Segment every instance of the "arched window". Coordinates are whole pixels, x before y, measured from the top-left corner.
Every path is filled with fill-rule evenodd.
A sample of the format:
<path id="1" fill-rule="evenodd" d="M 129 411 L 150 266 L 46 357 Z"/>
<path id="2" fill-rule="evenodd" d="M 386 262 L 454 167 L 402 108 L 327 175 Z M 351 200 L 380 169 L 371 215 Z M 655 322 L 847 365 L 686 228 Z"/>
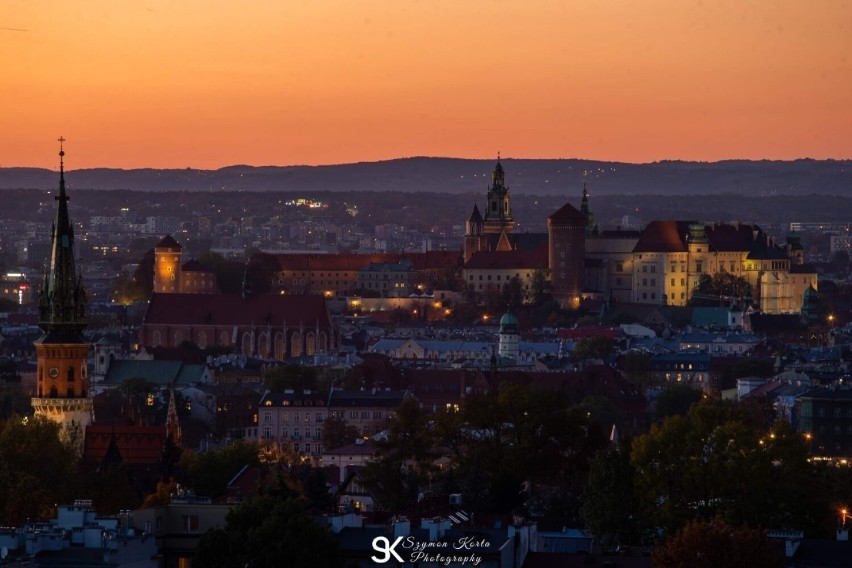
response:
<path id="1" fill-rule="evenodd" d="M 294 332 L 291 338 L 290 357 L 300 357 L 302 354 L 302 343 L 301 334 L 298 332 Z"/>
<path id="2" fill-rule="evenodd" d="M 199 331 L 197 335 L 197 344 L 200 349 L 206 349 L 207 345 L 207 337 L 205 332 L 203 331 Z"/>
<path id="3" fill-rule="evenodd" d="M 152 346 L 155 347 L 159 347 L 161 344 L 161 331 L 157 330 L 153 332 L 152 337 Z"/>
<path id="4" fill-rule="evenodd" d="M 269 337 L 267 333 L 261 333 L 258 339 L 258 346 L 257 348 L 260 358 L 265 359 L 269 359 Z"/>
<path id="5" fill-rule="evenodd" d="M 58 398 L 58 391 L 56 385 L 52 385 L 50 390 L 49 397 L 52 398 Z"/>
<path id="6" fill-rule="evenodd" d="M 69 366 L 67 370 L 67 381 L 70 382 L 74 382 L 75 380 L 75 374 L 73 366 Z"/>
<path id="7" fill-rule="evenodd" d="M 306 336 L 306 355 L 311 356 L 315 354 L 316 348 L 316 339 L 314 333 L 310 332 Z"/>
<path id="8" fill-rule="evenodd" d="M 183 341 L 183 333 L 180 331 L 176 331 L 174 334 L 174 346 L 176 347 L 180 345 Z"/>
<path id="9" fill-rule="evenodd" d="M 248 332 L 244 332 L 242 339 L 242 353 L 247 357 L 252 356 L 252 340 L 251 336 Z"/>
<path id="10" fill-rule="evenodd" d="M 274 353 L 274 358 L 277 360 L 283 360 L 285 357 L 285 353 L 286 347 L 283 333 L 279 332 L 275 334 Z"/>
<path id="11" fill-rule="evenodd" d="M 219 342 L 220 346 L 228 346 L 229 344 L 229 336 L 227 332 L 224 331 L 220 333 Z"/>
<path id="12" fill-rule="evenodd" d="M 320 352 L 324 353 L 328 351 L 328 338 L 326 332 L 320 332 L 319 336 L 319 340 L 318 347 Z"/>

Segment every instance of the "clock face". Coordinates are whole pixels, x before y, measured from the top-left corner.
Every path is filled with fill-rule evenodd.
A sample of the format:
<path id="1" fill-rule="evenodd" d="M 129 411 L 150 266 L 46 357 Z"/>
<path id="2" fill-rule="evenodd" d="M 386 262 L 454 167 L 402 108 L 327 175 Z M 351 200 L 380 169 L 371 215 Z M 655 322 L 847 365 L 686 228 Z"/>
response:
<path id="1" fill-rule="evenodd" d="M 59 375 L 59 371 L 58 368 L 54 367 L 50 368 L 48 373 L 50 377 L 55 378 Z"/>

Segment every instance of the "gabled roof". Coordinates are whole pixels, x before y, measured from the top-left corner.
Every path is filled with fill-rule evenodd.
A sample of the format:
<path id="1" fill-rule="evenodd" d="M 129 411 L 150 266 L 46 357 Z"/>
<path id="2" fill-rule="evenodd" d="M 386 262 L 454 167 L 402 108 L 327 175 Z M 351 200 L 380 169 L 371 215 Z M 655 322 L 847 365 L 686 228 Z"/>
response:
<path id="1" fill-rule="evenodd" d="M 574 224 L 584 226 L 588 223 L 587 219 L 582 213 L 569 203 L 567 203 L 547 218 L 551 223 L 566 224 Z"/>
<path id="2" fill-rule="evenodd" d="M 472 212 L 467 222 L 480 223 L 484 220 L 479 210 L 477 205 L 475 204 Z"/>
<path id="3" fill-rule="evenodd" d="M 95 464 L 102 463 L 111 445 L 114 444 L 120 454 L 122 462 L 126 464 L 156 464 L 162 460 L 163 445 L 166 437 L 166 426 L 139 426 L 123 424 L 103 423 L 94 423 L 86 427 L 83 454 L 84 463 Z"/>
<path id="4" fill-rule="evenodd" d="M 155 248 L 173 248 L 182 249 L 182 246 L 174 239 L 169 235 L 164 236 L 155 246 Z"/>
<path id="5" fill-rule="evenodd" d="M 151 297 L 144 324 L 246 326 L 254 325 L 259 328 L 267 325 L 280 326 L 285 322 L 290 326 L 304 325 L 312 328 L 318 321 L 320 326 L 327 327 L 331 325 L 324 298 L 318 295 L 296 295 L 260 294 L 246 298 L 239 294 L 155 294 Z"/>

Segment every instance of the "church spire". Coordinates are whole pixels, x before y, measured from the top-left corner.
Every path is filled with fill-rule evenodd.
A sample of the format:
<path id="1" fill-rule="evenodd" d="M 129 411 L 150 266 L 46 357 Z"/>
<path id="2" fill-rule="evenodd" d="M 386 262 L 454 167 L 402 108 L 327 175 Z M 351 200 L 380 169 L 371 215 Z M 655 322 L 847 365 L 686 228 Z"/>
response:
<path id="1" fill-rule="evenodd" d="M 594 219 L 594 215 L 590 207 L 589 196 L 586 186 L 585 180 L 583 183 L 583 189 L 580 212 L 587 220 L 585 231 L 587 237 L 597 235 L 599 231 Z"/>
<path id="2" fill-rule="evenodd" d="M 49 342 L 82 342 L 82 331 L 85 326 L 86 295 L 81 282 L 81 276 L 76 272 L 73 248 L 74 242 L 74 233 L 68 210 L 68 198 L 64 175 L 64 138 L 60 137 L 60 168 L 59 193 L 55 198 L 58 203 L 56 215 L 51 231 L 51 251 L 50 264 L 46 272 L 40 294 L 40 312 L 39 325 L 44 331 Z"/>

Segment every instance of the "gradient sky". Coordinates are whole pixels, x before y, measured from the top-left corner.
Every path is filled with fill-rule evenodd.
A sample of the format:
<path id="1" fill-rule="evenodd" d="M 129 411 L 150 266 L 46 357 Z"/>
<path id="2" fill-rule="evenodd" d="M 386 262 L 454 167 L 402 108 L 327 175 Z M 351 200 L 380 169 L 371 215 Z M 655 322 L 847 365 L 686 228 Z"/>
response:
<path id="1" fill-rule="evenodd" d="M 0 9 L 0 166 L 56 167 L 56 138 L 67 138 L 67 167 L 180 167 L 213 168 L 234 164 L 271 165 L 343 163 L 419 155 L 491 158 L 498 152 L 516 158 L 572 157 L 637 162 L 665 159 L 716 160 L 730 158 L 852 158 L 852 1 L 684 0 L 516 0 L 512 1 L 442 0 L 140 0 L 97 0 L 55 1 L 3 0 Z"/>

